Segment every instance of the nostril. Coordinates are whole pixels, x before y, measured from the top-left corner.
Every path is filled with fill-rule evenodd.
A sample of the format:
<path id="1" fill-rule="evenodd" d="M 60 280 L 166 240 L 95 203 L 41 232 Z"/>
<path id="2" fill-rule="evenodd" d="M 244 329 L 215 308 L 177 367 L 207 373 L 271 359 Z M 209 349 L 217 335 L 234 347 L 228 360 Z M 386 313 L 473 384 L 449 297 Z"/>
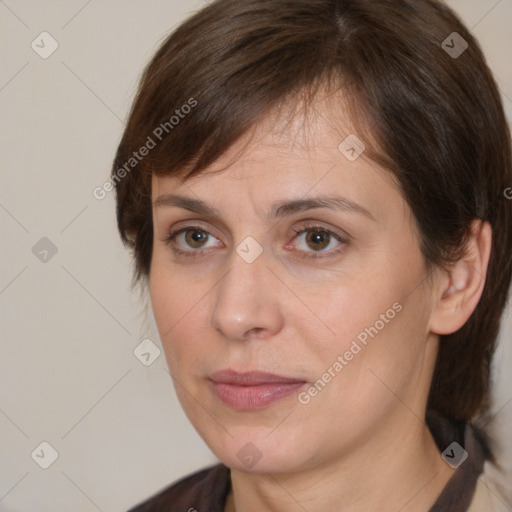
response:
<path id="1" fill-rule="evenodd" d="M 264 333 L 266 329 L 257 327 L 256 328 L 252 328 L 250 329 L 244 334 L 243 339 L 246 339 L 250 337 L 260 337 L 261 333 Z"/>

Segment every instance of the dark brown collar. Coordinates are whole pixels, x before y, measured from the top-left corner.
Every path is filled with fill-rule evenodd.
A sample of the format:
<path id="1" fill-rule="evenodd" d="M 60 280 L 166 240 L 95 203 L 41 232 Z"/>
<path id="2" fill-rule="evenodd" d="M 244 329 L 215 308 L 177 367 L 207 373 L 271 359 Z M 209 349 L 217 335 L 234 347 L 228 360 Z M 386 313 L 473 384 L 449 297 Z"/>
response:
<path id="1" fill-rule="evenodd" d="M 455 423 L 434 414 L 427 414 L 427 423 L 430 429 L 439 449 L 443 453 L 454 442 L 458 443 L 468 454 L 467 459 L 458 467 L 446 486 L 429 512 L 466 512 L 471 503 L 479 476 L 482 472 L 484 463 L 490 454 L 488 447 L 482 435 L 471 424 L 463 422 Z M 446 456 L 453 455 L 453 451 L 449 450 Z"/>

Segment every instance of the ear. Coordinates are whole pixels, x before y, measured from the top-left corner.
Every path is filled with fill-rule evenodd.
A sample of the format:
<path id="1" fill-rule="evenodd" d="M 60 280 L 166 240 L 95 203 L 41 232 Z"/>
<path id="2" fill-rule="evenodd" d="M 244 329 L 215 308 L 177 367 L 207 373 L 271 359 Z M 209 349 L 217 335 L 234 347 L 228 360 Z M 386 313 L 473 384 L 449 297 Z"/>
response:
<path id="1" fill-rule="evenodd" d="M 492 240 L 492 231 L 490 223 L 475 219 L 471 224 L 470 234 L 468 240 L 466 254 L 439 277 L 439 286 L 435 286 L 436 294 L 431 317 L 430 329 L 434 334 L 445 335 L 455 332 L 465 324 L 475 309 L 480 299 L 485 284 L 487 269 L 490 257 Z"/>

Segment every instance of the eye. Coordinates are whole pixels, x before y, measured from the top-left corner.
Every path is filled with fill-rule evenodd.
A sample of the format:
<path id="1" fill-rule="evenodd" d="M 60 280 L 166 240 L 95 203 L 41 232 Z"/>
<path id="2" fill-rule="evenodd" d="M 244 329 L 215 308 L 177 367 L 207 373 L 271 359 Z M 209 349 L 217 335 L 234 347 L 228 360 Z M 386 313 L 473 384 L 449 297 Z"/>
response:
<path id="1" fill-rule="evenodd" d="M 287 249 L 294 249 L 297 247 L 299 251 L 305 254 L 302 258 L 315 258 L 333 256 L 342 251 L 348 242 L 339 235 L 322 226 L 314 225 L 308 225 L 300 230 L 292 230 L 297 234 L 292 243 L 288 243 L 285 247 Z M 197 257 L 202 256 L 206 249 L 222 246 L 221 242 L 209 232 L 200 226 L 187 226 L 171 232 L 161 241 L 172 246 L 172 250 L 178 255 Z"/>
<path id="2" fill-rule="evenodd" d="M 173 249 L 176 253 L 191 256 L 201 255 L 200 254 L 204 248 L 205 249 L 218 246 L 219 241 L 210 233 L 199 226 L 188 226 L 169 233 L 169 234 L 163 241 L 169 245 L 174 244 L 179 247 L 173 247 Z"/>
<path id="3" fill-rule="evenodd" d="M 317 257 L 324 257 L 324 253 L 330 256 L 334 254 L 338 254 L 344 247 L 347 241 L 335 233 L 321 226 L 307 226 L 301 230 L 294 230 L 297 234 L 294 240 L 300 251 L 308 253 L 306 257 L 316 258 Z"/>

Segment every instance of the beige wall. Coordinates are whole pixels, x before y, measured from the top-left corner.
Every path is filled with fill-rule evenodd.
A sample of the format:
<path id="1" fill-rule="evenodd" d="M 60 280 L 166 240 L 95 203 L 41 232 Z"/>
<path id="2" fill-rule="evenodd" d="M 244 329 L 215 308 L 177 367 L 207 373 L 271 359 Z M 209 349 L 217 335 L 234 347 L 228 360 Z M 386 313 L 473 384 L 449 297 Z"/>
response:
<path id="1" fill-rule="evenodd" d="M 0 510 L 49 512 L 122 511 L 181 476 L 216 460 L 189 425 L 176 400 L 162 355 L 146 368 L 132 352 L 143 338 L 151 338 L 159 345 L 151 321 L 144 321 L 137 294 L 131 292 L 129 259 L 117 238 L 112 193 L 102 200 L 93 197 L 93 189 L 104 184 L 141 69 L 164 35 L 189 13 L 205 4 L 202 0 L 72 0 L 6 0 L 0 3 L 0 30 L 1 38 L 0 97 L 2 169 L 0 216 L 3 244 L 0 284 L 1 337 L 0 382 Z M 499 81 L 508 114 L 512 120 L 512 71 L 510 63 L 512 0 L 450 1 L 479 38 Z M 510 310 L 498 358 L 496 411 L 502 409 L 495 422 L 512 423 L 511 337 L 512 321 Z M 36 37 L 45 30 L 58 42 L 58 49 L 45 60 L 38 55 L 51 51 L 53 42 L 48 36 Z M 39 466 L 51 463 L 52 449 L 41 442 L 48 442 L 59 456 L 46 470 Z M 511 438 L 507 439 L 509 465 L 512 461 Z"/>

